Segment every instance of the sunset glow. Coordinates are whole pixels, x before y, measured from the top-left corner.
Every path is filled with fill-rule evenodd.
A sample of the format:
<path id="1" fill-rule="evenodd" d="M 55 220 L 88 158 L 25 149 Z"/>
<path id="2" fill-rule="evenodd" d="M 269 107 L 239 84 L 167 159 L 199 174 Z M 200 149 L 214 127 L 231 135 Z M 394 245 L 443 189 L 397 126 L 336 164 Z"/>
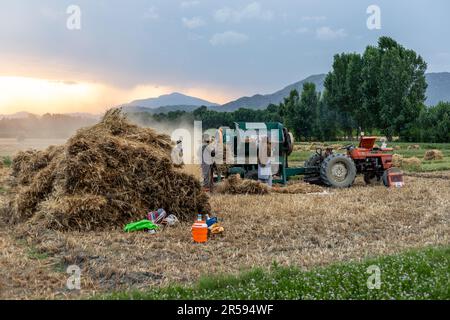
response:
<path id="1" fill-rule="evenodd" d="M 97 83 L 66 81 L 59 81 L 26 77 L 4 76 L 0 76 L 0 114 L 9 114 L 22 111 L 25 111 L 37 114 L 50 113 L 64 113 L 77 112 L 100 113 L 111 107 L 137 99 L 148 98 L 170 93 L 174 91 L 182 91 L 187 94 L 203 97 L 208 100 L 222 102 L 226 102 L 227 96 L 220 93 L 212 94 L 206 89 L 184 89 L 165 86 L 150 85 L 140 85 L 129 89 L 116 87 Z"/>

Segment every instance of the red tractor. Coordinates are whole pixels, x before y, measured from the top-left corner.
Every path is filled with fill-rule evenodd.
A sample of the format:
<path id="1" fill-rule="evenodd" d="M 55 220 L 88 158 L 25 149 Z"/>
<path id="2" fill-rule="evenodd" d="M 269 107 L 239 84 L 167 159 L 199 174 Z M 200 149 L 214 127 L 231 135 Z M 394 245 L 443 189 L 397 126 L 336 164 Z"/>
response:
<path id="1" fill-rule="evenodd" d="M 358 148 L 352 145 L 345 146 L 346 154 L 334 153 L 332 149 L 318 149 L 315 154 L 308 159 L 305 163 L 305 168 L 316 168 L 316 170 L 307 170 L 311 173 L 305 175 L 305 180 L 314 183 L 322 183 L 328 186 L 341 188 L 350 187 L 353 183 L 357 174 L 363 174 L 365 183 L 370 184 L 382 180 L 386 187 L 394 186 L 399 187 L 403 186 L 403 174 L 399 169 L 392 166 L 392 148 L 381 148 L 375 146 L 376 137 L 361 137 Z"/>

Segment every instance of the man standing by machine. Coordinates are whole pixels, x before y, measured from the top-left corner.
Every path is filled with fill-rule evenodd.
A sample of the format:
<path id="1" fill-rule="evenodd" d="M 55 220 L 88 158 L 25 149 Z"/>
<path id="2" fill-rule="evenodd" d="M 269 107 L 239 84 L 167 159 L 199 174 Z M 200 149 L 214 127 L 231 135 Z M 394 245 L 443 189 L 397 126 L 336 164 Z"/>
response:
<path id="1" fill-rule="evenodd" d="M 177 141 L 175 146 L 172 151 L 171 157 L 175 167 L 183 167 L 184 164 L 183 159 L 183 139 L 181 136 Z"/>
<path id="2" fill-rule="evenodd" d="M 213 159 L 215 156 L 215 152 L 213 144 L 211 143 L 211 139 L 210 135 L 205 133 L 203 136 L 203 141 L 201 150 L 202 158 L 201 168 L 202 174 L 202 187 L 208 191 L 212 191 L 213 187 L 213 174 L 214 164 Z"/>

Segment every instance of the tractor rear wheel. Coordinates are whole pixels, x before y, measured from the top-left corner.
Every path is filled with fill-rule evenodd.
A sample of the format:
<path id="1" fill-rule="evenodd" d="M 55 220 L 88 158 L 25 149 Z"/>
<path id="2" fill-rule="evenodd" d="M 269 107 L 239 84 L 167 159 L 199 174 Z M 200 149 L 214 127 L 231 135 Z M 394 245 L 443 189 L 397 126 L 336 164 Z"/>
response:
<path id="1" fill-rule="evenodd" d="M 321 166 L 320 173 L 321 179 L 323 183 L 329 186 L 337 188 L 343 188 L 350 187 L 353 183 L 355 179 L 356 175 L 356 168 L 355 164 L 352 159 L 347 156 L 343 154 L 331 154 L 323 161 Z"/>

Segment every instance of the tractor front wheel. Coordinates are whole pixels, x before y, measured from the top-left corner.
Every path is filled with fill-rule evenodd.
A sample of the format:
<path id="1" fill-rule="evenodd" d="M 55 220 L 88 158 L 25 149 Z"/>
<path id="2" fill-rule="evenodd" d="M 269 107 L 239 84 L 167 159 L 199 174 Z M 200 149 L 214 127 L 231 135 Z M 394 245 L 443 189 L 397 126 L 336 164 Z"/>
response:
<path id="1" fill-rule="evenodd" d="M 324 160 L 321 166 L 320 173 L 321 179 L 323 183 L 329 186 L 337 188 L 343 188 L 350 187 L 353 183 L 355 179 L 357 170 L 355 165 L 352 159 L 347 156 L 343 154 L 331 154 Z"/>
<path id="2" fill-rule="evenodd" d="M 321 155 L 317 153 L 316 153 L 309 157 L 310 158 L 305 161 L 304 166 L 305 168 L 318 167 L 317 173 L 305 174 L 304 179 L 306 182 L 319 184 L 321 183 L 320 172 L 320 167 L 322 159 Z"/>

